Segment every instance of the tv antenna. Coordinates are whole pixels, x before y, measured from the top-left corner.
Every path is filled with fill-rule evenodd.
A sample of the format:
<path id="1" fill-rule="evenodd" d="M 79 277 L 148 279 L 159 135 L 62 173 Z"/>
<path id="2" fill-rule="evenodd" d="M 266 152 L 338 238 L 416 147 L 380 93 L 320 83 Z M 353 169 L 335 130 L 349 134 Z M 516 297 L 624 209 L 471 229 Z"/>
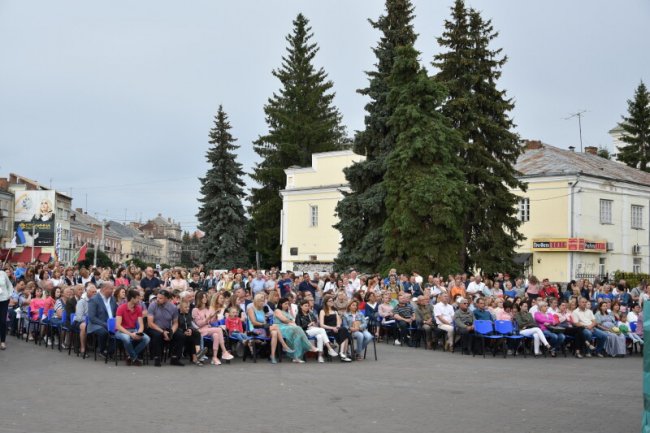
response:
<path id="1" fill-rule="evenodd" d="M 582 132 L 581 125 L 581 119 L 583 115 L 588 111 L 586 110 L 581 110 L 581 111 L 574 113 L 571 114 L 567 117 L 563 119 L 565 120 L 569 120 L 578 117 L 579 129 L 580 147 L 580 151 L 582 154 L 583 150 Z"/>

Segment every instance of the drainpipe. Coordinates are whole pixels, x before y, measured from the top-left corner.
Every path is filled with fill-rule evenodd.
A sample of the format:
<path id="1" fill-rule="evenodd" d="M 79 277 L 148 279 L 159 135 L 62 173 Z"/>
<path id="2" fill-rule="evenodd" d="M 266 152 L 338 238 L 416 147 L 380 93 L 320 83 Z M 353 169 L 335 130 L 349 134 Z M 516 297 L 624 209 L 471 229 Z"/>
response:
<path id="1" fill-rule="evenodd" d="M 570 202 L 570 238 L 573 238 L 575 236 L 574 231 L 574 198 L 575 186 L 579 183 L 580 179 L 580 171 L 576 177 L 576 181 L 571 185 Z M 569 280 L 574 280 L 574 252 L 570 252 L 570 271 Z"/>

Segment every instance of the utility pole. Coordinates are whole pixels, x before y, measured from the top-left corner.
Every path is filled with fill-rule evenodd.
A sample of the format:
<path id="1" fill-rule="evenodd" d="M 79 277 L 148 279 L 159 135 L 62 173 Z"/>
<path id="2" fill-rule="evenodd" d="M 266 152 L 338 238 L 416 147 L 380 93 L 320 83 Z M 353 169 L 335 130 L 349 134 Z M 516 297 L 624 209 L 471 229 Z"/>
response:
<path id="1" fill-rule="evenodd" d="M 36 223 L 32 222 L 32 236 L 31 255 L 31 261 L 29 262 L 33 263 L 34 259 L 34 255 L 35 239 L 34 240 L 35 234 L 35 224 Z"/>
<path id="2" fill-rule="evenodd" d="M 572 114 L 567 117 L 563 119 L 565 120 L 569 120 L 576 117 L 578 118 L 579 128 L 580 147 L 580 151 L 582 154 L 583 150 L 582 132 L 581 127 L 581 119 L 583 115 L 588 111 L 586 110 L 582 110 L 580 111 Z"/>

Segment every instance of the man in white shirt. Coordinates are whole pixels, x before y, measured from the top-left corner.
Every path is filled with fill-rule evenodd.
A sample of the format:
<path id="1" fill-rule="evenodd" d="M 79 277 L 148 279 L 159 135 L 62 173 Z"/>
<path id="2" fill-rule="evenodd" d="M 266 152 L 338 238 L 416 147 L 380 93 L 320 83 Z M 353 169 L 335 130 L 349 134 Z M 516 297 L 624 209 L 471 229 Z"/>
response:
<path id="1" fill-rule="evenodd" d="M 349 284 L 351 287 L 352 293 L 356 293 L 361 287 L 361 282 L 356 271 L 353 270 L 350 274 L 349 280 Z"/>
<path id="2" fill-rule="evenodd" d="M 449 303 L 449 297 L 446 293 L 442 293 L 434 307 L 434 314 L 438 328 L 446 332 L 447 334 L 447 341 L 444 348 L 449 351 L 453 351 L 454 339 L 454 329 L 452 325 L 454 318 L 454 309 Z"/>
<path id="3" fill-rule="evenodd" d="M 595 354 L 599 357 L 604 357 L 603 352 L 605 343 L 607 339 L 607 334 L 603 331 L 597 328 L 594 314 L 591 310 L 587 308 L 588 302 L 587 298 L 580 298 L 579 303 L 579 307 L 573 311 L 572 316 L 574 326 L 583 328 L 583 333 L 585 337 L 585 341 L 587 346 L 590 351 L 594 351 L 594 347 L 591 343 L 592 339 L 595 338 L 597 344 L 595 348 Z M 591 356 L 590 352 L 586 352 L 587 357 Z"/>
<path id="4" fill-rule="evenodd" d="M 485 284 L 483 283 L 480 275 L 476 275 L 474 279 L 474 281 L 470 282 L 468 286 L 467 287 L 466 293 L 472 295 L 473 297 L 480 293 L 483 293 L 485 288 Z"/>

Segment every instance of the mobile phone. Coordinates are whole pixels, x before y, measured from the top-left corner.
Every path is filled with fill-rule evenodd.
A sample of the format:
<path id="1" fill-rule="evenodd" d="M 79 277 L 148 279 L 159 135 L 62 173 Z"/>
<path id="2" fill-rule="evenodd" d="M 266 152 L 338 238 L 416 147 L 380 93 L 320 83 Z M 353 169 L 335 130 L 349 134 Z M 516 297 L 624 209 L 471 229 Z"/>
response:
<path id="1" fill-rule="evenodd" d="M 144 334 L 143 332 L 137 332 L 136 335 L 141 336 L 145 335 Z"/>

